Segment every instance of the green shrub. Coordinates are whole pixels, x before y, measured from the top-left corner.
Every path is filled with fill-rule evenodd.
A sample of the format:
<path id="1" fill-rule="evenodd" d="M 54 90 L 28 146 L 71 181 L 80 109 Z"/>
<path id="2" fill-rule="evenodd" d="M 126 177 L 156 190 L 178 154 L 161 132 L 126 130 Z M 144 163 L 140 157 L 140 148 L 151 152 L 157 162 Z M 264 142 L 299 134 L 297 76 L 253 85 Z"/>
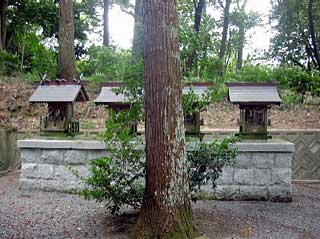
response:
<path id="1" fill-rule="evenodd" d="M 83 192 L 83 195 L 87 198 L 93 198 L 99 201 L 104 201 L 108 210 L 113 214 L 117 214 L 123 206 L 131 206 L 135 208 L 140 208 L 144 191 L 144 163 L 142 159 L 142 151 L 135 149 L 136 144 L 131 144 L 127 141 L 119 142 L 118 148 L 107 147 L 111 150 L 110 156 L 94 160 L 90 162 L 91 168 L 90 166 L 91 176 L 84 180 L 88 186 Z"/>
<path id="2" fill-rule="evenodd" d="M 282 109 L 293 108 L 293 107 L 303 103 L 303 99 L 304 100 L 302 95 L 295 92 L 291 90 L 287 90 L 283 93 L 282 94 L 282 106 L 281 104 L 280 109 Z"/>
<path id="3" fill-rule="evenodd" d="M 18 56 L 10 54 L 11 53 L 5 52 L 0 52 L 0 73 L 7 76 L 12 76 L 15 72 L 19 71 L 19 60 Z"/>
<path id="4" fill-rule="evenodd" d="M 216 182 L 222 172 L 223 167 L 228 166 L 232 166 L 234 162 L 236 155 L 236 149 L 230 149 L 230 145 L 235 143 L 235 138 L 226 138 L 220 141 L 214 139 L 212 142 L 196 143 L 192 149 L 193 150 L 187 150 L 188 172 L 189 180 L 189 185 L 192 195 L 196 197 L 196 194 L 200 192 L 203 185 L 210 181 L 213 188 L 216 187 Z"/>
<path id="5" fill-rule="evenodd" d="M 280 83 L 280 87 L 283 89 L 290 89 L 296 92 L 296 93 L 303 94 L 311 89 L 312 85 L 312 79 L 311 74 L 297 67 L 278 67 L 280 68 L 275 68 L 273 72 L 273 77 L 275 81 Z"/>
<path id="6" fill-rule="evenodd" d="M 230 82 L 274 82 L 275 80 L 273 77 L 273 71 L 270 67 L 264 66 L 258 66 L 248 65 L 243 67 L 240 71 L 230 71 L 226 73 L 225 77 L 225 81 Z"/>
<path id="7" fill-rule="evenodd" d="M 108 148 L 110 153 L 109 157 L 100 158 L 90 162 L 90 169 L 91 175 L 85 181 L 88 187 L 83 191 L 83 195 L 87 198 L 93 198 L 99 201 L 104 201 L 108 210 L 113 214 L 119 213 L 120 209 L 125 206 L 131 206 L 135 208 L 141 208 L 145 184 L 145 168 L 144 151 L 142 147 L 141 141 L 125 140 L 129 138 L 130 130 L 127 128 L 122 134 L 122 140 L 113 145 L 116 147 L 110 147 L 110 142 L 108 142 Z M 236 151 L 229 149 L 230 144 L 234 143 L 234 139 L 225 139 L 221 141 L 214 140 L 213 142 L 201 143 L 196 143 L 190 151 L 187 151 L 188 172 L 189 180 L 189 186 L 193 200 L 197 200 L 197 194 L 201 192 L 201 186 L 208 184 L 210 181 L 213 188 L 216 186 L 216 181 L 221 174 L 223 167 L 232 165 L 236 155 Z"/>
<path id="8" fill-rule="evenodd" d="M 87 55 L 88 53 L 87 59 L 78 61 L 77 64 L 77 68 L 78 72 L 83 74 L 86 79 L 91 82 L 97 83 L 108 82 L 124 82 L 127 74 L 128 70 L 130 70 L 132 65 L 132 56 L 130 51 L 119 49 L 112 47 L 108 47 L 100 46 L 102 47 L 93 46 L 88 49 Z"/>

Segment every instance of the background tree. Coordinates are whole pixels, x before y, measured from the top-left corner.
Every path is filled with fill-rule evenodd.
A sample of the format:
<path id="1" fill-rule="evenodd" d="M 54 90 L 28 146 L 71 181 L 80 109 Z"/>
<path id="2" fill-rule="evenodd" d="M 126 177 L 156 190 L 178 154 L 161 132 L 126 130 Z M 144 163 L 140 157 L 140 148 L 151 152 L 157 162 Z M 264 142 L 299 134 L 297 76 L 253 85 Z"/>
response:
<path id="1" fill-rule="evenodd" d="M 142 58 L 144 54 L 144 16 L 144 0 L 137 0 L 135 1 L 134 18 L 134 32 L 133 36 L 132 53 L 134 57 Z"/>
<path id="2" fill-rule="evenodd" d="M 1 0 L 0 3 L 0 52 L 4 50 L 5 50 L 6 33 L 7 29 L 6 14 L 6 12 L 8 4 L 8 0 Z"/>
<path id="3" fill-rule="evenodd" d="M 193 29 L 195 33 L 196 37 L 198 37 L 200 29 L 201 21 L 205 5 L 205 0 L 198 0 L 200 1 L 195 1 L 193 2 L 194 6 L 194 22 Z M 188 73 L 191 69 L 195 60 L 197 52 L 195 48 L 193 48 L 190 53 L 187 59 L 186 64 L 186 70 Z"/>
<path id="4" fill-rule="evenodd" d="M 206 2 L 190 2 L 192 1 L 179 0 L 178 3 L 179 29 L 179 38 L 180 42 L 182 67 L 184 79 L 188 81 L 198 79 L 200 78 L 203 81 L 212 80 L 212 76 L 216 76 L 217 68 L 217 55 L 220 39 L 219 29 L 217 20 L 206 12 Z"/>
<path id="5" fill-rule="evenodd" d="M 62 79 L 73 80 L 75 73 L 75 61 L 74 38 L 74 30 L 73 7 L 73 0 L 60 0 L 59 3 L 59 42 L 58 65 L 58 77 Z"/>
<path id="6" fill-rule="evenodd" d="M 218 1 L 221 6 L 223 9 L 223 27 L 221 41 L 219 54 L 219 58 L 222 62 L 225 56 L 226 46 L 228 33 L 229 23 L 230 7 L 232 0 L 226 0 L 224 1 Z"/>
<path id="7" fill-rule="evenodd" d="M 178 24 L 176 12 L 176 0 L 159 1 L 151 0 L 145 2 L 144 34 L 145 44 L 144 58 L 145 62 L 145 117 L 146 139 L 146 188 L 141 212 L 137 227 L 137 233 L 135 238 L 192 238 L 195 232 L 192 222 L 192 213 L 188 189 L 187 168 L 185 157 L 185 144 L 182 105 L 182 91 L 179 66 L 180 66 L 179 55 Z"/>
<path id="8" fill-rule="evenodd" d="M 309 29 L 311 40 L 312 46 L 312 50 L 316 63 L 318 69 L 320 72 L 320 55 L 319 51 L 318 46 L 315 29 L 314 19 L 313 14 L 313 0 L 309 0 L 308 7 L 308 13 L 309 25 Z"/>
<path id="9" fill-rule="evenodd" d="M 261 17 L 258 13 L 250 11 L 246 13 L 246 6 L 248 1 L 247 0 L 241 1 L 242 0 L 237 0 L 235 9 L 230 13 L 230 24 L 232 36 L 229 38 L 234 38 L 234 49 L 236 57 L 236 69 L 239 70 L 242 68 L 243 62 L 243 52 L 246 42 L 246 32 L 250 29 L 254 27 L 259 25 L 261 22 Z"/>
<path id="10" fill-rule="evenodd" d="M 103 20 L 104 18 L 104 23 L 103 28 L 104 26 L 103 41 L 103 45 L 105 46 L 109 46 L 109 0 L 104 0 L 103 3 L 104 9 L 104 13 Z"/>
<path id="11" fill-rule="evenodd" d="M 269 58 L 278 61 L 281 65 L 296 66 L 310 70 L 318 68 L 318 65 L 312 41 L 316 42 L 318 46 L 320 42 L 320 24 L 318 24 L 320 17 L 320 1 L 312 3 L 311 7 L 309 0 L 294 1 L 292 0 L 283 1 L 277 0 L 272 0 L 272 9 L 270 15 L 270 20 L 272 28 L 275 33 L 272 39 L 272 43 L 270 51 Z M 312 40 L 310 25 L 310 17 L 312 17 L 314 25 L 314 40 Z"/>

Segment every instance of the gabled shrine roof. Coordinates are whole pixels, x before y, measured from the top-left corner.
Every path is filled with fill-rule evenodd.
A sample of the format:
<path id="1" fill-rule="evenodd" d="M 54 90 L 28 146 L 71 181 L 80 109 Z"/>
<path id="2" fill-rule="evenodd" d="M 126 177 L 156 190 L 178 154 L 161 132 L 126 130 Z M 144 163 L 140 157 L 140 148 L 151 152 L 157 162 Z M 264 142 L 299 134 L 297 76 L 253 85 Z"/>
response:
<path id="1" fill-rule="evenodd" d="M 282 100 L 279 95 L 278 88 L 278 83 L 229 83 L 225 85 L 227 85 L 229 89 L 228 94 L 229 99 L 231 103 L 238 104 L 267 104 L 265 105 L 274 104 L 280 104 Z"/>
<path id="2" fill-rule="evenodd" d="M 28 101 L 31 103 L 66 102 L 87 101 L 89 98 L 85 89 L 81 82 L 72 81 L 56 80 L 54 81 L 44 81 L 40 83 L 35 91 Z"/>
<path id="3" fill-rule="evenodd" d="M 127 98 L 122 94 L 116 94 L 113 90 L 122 86 L 124 86 L 127 84 L 123 83 L 115 83 L 111 82 L 113 83 L 105 83 L 101 84 L 101 91 L 97 98 L 94 102 L 97 104 L 107 105 L 118 104 L 127 104 Z M 191 86 L 194 90 L 194 93 L 199 96 L 200 96 L 205 92 L 207 88 L 213 86 L 213 84 L 211 83 L 187 83 L 183 88 L 183 94 L 186 94 L 191 90 Z"/>
<path id="4" fill-rule="evenodd" d="M 113 83 L 105 83 L 101 84 L 101 91 L 100 93 L 94 102 L 97 104 L 107 105 L 116 104 L 126 104 L 127 102 L 127 98 L 122 94 L 116 94 L 114 91 L 114 89 L 125 86 L 125 84 L 123 83 L 115 83 L 111 82 Z"/>
<path id="5" fill-rule="evenodd" d="M 213 86 L 213 83 L 205 82 L 196 82 L 194 83 L 189 83 L 185 84 L 183 88 L 183 92 L 182 92 L 184 95 L 189 93 L 191 89 L 192 87 L 194 91 L 194 94 L 198 96 L 202 96 L 208 88 Z"/>

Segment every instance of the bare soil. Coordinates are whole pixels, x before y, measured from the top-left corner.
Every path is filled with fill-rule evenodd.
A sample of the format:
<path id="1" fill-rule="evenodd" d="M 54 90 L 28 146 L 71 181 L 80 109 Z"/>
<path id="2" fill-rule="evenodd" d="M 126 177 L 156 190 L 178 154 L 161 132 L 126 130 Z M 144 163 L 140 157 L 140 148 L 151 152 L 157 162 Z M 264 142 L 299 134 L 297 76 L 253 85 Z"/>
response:
<path id="1" fill-rule="evenodd" d="M 15 128 L 19 130 L 24 129 L 39 129 L 39 118 L 47 113 L 45 105 L 29 105 L 28 100 L 37 86 L 36 85 L 12 78 L 0 79 L 0 127 Z M 284 107 L 273 107 L 270 112 L 269 117 L 271 120 L 271 124 L 270 128 L 293 129 L 320 129 L 320 105 L 299 105 L 286 110 Z M 209 107 L 207 111 L 202 113 L 205 128 L 222 129 L 238 128 L 237 123 L 239 116 L 239 111 L 238 107 L 232 105 L 225 100 Z M 80 103 L 76 104 L 76 114 L 80 119 L 81 129 L 100 129 L 104 128 L 107 111 L 102 107 L 96 107 L 92 100 L 96 98 L 98 93 L 98 89 L 94 89 L 90 86 L 88 91 L 91 101 L 84 103 Z"/>
<path id="2" fill-rule="evenodd" d="M 85 200 L 80 196 L 53 192 L 25 191 L 18 190 L 19 173 L 17 172 L 0 178 L 0 239 L 7 239 L 37 238 L 56 239 L 72 238 L 79 239 L 103 238 L 107 239 L 128 238 L 130 233 L 134 228 L 138 215 L 138 211 L 125 210 L 121 216 L 113 216 L 109 214 L 101 203 Z M 255 202 L 217 201 L 200 201 L 193 205 L 194 223 L 200 232 L 213 239 L 262 239 L 266 238 L 285 239 L 315 239 L 320 237 L 320 184 L 293 184 L 293 203 Z"/>

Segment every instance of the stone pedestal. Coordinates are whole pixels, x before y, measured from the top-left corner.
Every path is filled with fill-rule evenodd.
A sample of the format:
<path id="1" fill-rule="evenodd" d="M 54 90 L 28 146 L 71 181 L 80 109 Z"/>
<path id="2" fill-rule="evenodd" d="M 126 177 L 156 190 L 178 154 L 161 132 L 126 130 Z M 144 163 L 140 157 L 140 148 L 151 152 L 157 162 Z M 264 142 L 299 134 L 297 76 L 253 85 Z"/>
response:
<path id="1" fill-rule="evenodd" d="M 49 191 L 53 191 L 70 192 L 76 190 L 82 189 L 84 186 L 81 181 L 80 177 L 88 175 L 88 162 L 91 160 L 102 157 L 107 155 L 104 144 L 97 141 L 81 141 L 59 140 L 22 140 L 17 142 L 21 152 L 22 167 L 22 171 L 20 179 L 20 189 L 33 189 Z M 77 172 L 79 176 L 76 176 L 74 172 Z"/>
<path id="2" fill-rule="evenodd" d="M 218 180 L 218 185 L 214 190 L 209 186 L 203 188 L 205 192 L 220 199 L 231 200 L 259 200 L 282 201 L 291 201 L 292 197 L 291 176 L 291 163 L 295 145 L 286 141 L 274 140 L 246 141 L 237 143 L 238 153 L 234 167 L 225 167 L 221 176 Z M 23 140 L 18 142 L 18 146 L 21 150 L 22 168 L 22 172 L 20 180 L 20 189 L 35 189 L 51 191 L 62 191 L 66 192 L 83 188 L 80 178 L 75 175 L 72 170 L 78 171 L 79 176 L 84 176 L 88 175 L 88 161 L 108 155 L 105 149 L 105 145 L 98 141 L 44 140 Z"/>
<path id="3" fill-rule="evenodd" d="M 205 191 L 208 193 L 213 194 L 219 199 L 232 200 L 259 200 L 282 201 L 287 202 L 292 200 L 291 174 L 292 175 L 291 165 L 294 149 L 294 144 L 286 141 L 276 140 L 261 140 L 257 141 L 245 141 L 237 143 L 236 146 L 238 153 L 234 167 L 227 167 L 223 169 L 222 175 L 218 180 L 218 184 L 215 190 L 211 190 L 208 186 Z"/>

